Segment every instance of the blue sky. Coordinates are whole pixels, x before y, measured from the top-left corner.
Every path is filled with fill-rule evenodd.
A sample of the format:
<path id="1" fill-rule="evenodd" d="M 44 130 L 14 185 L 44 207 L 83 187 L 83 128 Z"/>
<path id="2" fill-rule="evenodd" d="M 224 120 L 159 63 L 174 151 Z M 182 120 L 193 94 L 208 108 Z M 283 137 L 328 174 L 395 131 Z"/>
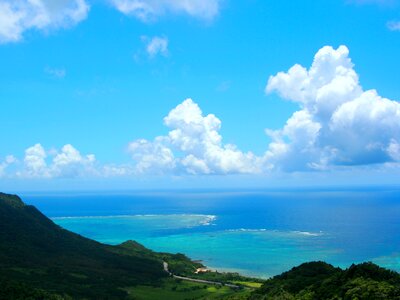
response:
<path id="1" fill-rule="evenodd" d="M 213 0 L 198 1 L 160 0 L 77 0 L 39 1 L 36 6 L 25 0 L 16 1 L 0 0 L 0 104 L 3 111 L 0 134 L 0 188 L 44 189 L 50 184 L 61 189 L 105 186 L 112 188 L 168 187 L 172 183 L 178 187 L 252 186 L 307 185 L 321 179 L 321 184 L 398 183 L 400 154 L 400 90 L 398 84 L 400 65 L 400 1 L 347 1 L 343 0 L 309 1 Z M 324 99 L 318 100 L 328 84 L 343 74 L 329 75 L 325 67 L 315 67 L 315 79 L 310 68 L 316 53 L 321 53 L 321 63 L 329 59 L 336 69 L 344 67 L 348 71 Z M 289 78 L 280 76 L 297 63 L 310 71 L 306 76 L 300 71 Z M 322 85 L 313 82 L 324 75 L 332 77 Z M 357 81 L 351 91 L 345 87 Z M 285 128 L 285 124 L 291 121 L 296 124 Z M 302 89 L 311 95 L 300 95 Z M 274 84 L 268 79 L 275 75 Z M 373 96 L 368 90 L 377 90 Z"/>

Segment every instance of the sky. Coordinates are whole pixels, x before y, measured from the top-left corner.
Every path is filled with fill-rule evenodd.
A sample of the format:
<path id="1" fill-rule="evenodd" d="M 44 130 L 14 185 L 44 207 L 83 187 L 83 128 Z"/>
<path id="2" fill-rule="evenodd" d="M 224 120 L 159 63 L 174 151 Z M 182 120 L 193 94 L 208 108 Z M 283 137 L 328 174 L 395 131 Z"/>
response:
<path id="1" fill-rule="evenodd" d="M 400 0 L 326 0 L 322 1 L 216 0 L 0 0 L 0 188 L 7 191 L 28 190 L 202 188 L 272 188 L 276 187 L 398 184 L 400 172 L 400 102 L 399 74 L 400 66 Z"/>

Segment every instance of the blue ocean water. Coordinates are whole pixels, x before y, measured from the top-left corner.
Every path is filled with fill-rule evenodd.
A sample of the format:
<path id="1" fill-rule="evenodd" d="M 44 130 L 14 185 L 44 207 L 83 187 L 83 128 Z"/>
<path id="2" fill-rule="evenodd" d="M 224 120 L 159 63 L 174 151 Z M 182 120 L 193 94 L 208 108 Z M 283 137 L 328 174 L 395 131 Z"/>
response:
<path id="1" fill-rule="evenodd" d="M 387 188 L 319 190 L 258 191 L 205 191 L 89 193 L 25 194 L 23 198 L 28 204 L 33 204 L 60 226 L 104 243 L 117 244 L 129 239 L 135 240 L 156 251 L 179 252 L 184 253 L 196 260 L 202 260 L 208 267 L 228 271 L 238 271 L 243 274 L 252 276 L 267 277 L 277 274 L 303 262 L 314 260 L 324 260 L 337 266 L 346 267 L 353 263 L 365 261 L 373 261 L 385 267 L 400 271 L 400 188 Z"/>

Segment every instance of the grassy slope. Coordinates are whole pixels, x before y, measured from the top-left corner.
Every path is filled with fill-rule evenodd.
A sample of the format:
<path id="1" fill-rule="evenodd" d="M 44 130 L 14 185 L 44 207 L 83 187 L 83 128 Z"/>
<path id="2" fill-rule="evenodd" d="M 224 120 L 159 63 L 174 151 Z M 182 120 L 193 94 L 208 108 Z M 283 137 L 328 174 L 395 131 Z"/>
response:
<path id="1" fill-rule="evenodd" d="M 171 279 L 164 280 L 162 286 L 156 288 L 149 286 L 137 286 L 129 289 L 129 292 L 135 295 L 136 299 L 141 300 L 156 300 L 161 299 L 165 300 L 202 299 L 247 299 L 250 294 L 250 290 L 242 290 L 240 291 L 234 290 L 228 287 L 222 287 L 177 280 Z"/>

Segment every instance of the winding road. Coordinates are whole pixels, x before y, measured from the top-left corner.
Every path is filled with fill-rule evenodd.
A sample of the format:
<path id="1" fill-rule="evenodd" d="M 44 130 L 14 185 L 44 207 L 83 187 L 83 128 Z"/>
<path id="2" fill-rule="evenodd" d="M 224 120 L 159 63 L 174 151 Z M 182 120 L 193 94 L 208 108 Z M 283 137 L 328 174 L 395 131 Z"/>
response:
<path id="1" fill-rule="evenodd" d="M 219 282 L 205 280 L 192 278 L 188 277 L 181 276 L 175 275 L 171 272 L 170 271 L 168 267 L 168 263 L 164 261 L 163 264 L 164 271 L 174 278 L 182 280 L 194 282 L 199 283 L 209 284 L 221 286 L 225 286 L 236 289 L 242 288 L 241 287 L 237 285 Z"/>

